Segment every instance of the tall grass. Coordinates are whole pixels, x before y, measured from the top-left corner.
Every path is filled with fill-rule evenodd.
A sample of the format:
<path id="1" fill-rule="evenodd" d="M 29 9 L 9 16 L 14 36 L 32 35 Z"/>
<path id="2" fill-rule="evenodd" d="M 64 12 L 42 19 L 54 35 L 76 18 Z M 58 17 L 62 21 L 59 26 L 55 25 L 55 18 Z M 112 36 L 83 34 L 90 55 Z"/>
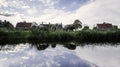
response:
<path id="1" fill-rule="evenodd" d="M 88 42 L 92 43 L 93 41 L 93 43 L 102 42 L 120 42 L 120 31 L 96 31 L 92 30 L 88 30 L 86 31 L 82 31 L 77 33 L 76 36 L 76 40 L 80 42 Z"/>
<path id="2" fill-rule="evenodd" d="M 10 32 L 6 31 L 8 32 L 4 31 L 0 31 L 0 43 L 5 42 L 5 43 L 8 42 L 39 42 L 37 43 L 42 42 L 63 42 L 76 41 L 82 43 L 98 43 L 103 42 L 101 43 L 108 42 L 120 42 L 120 30 L 114 31 L 103 31 L 89 30 L 75 31 L 77 32 L 71 31 L 72 32 L 62 31 L 44 31 L 35 30 L 31 31 L 8 31 Z"/>
<path id="3" fill-rule="evenodd" d="M 32 31 L 32 35 L 27 39 L 31 40 L 44 41 L 53 41 L 51 42 L 60 41 L 71 41 L 75 39 L 75 34 L 73 32 L 59 31 L 53 31 L 55 32 L 51 31 Z"/>
<path id="4" fill-rule="evenodd" d="M 26 41 L 30 34 L 30 32 L 24 31 L 0 31 L 0 43 L 22 43 L 26 42 Z"/>

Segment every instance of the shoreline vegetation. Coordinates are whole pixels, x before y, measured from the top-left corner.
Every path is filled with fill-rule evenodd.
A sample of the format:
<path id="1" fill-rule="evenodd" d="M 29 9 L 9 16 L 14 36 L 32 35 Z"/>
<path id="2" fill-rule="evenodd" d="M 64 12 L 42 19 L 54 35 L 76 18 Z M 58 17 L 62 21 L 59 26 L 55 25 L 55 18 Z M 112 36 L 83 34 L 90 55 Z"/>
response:
<path id="1" fill-rule="evenodd" d="M 118 26 L 103 22 L 105 23 L 101 24 L 97 24 L 97 26 L 95 27 L 92 28 L 94 29 L 89 29 L 89 26 L 84 26 L 82 29 L 82 22 L 78 19 L 77 19 L 72 23 L 74 24 L 70 24 L 66 25 L 63 27 L 62 23 L 60 24 L 50 24 L 52 23 L 47 24 L 43 24 L 43 23 L 39 25 L 35 24 L 37 23 L 32 24 L 34 23 L 23 22 L 17 23 L 16 27 L 14 29 L 14 27 L 9 21 L 3 20 L 5 21 L 0 21 L 0 44 L 10 44 L 14 43 L 12 44 L 25 43 L 37 43 L 46 42 L 44 43 L 52 42 L 61 43 L 66 42 L 70 42 L 87 43 L 119 43 L 120 41 L 120 28 L 119 30 Z M 79 29 L 81 28 L 81 30 L 77 30 Z"/>
<path id="2" fill-rule="evenodd" d="M 120 41 L 120 30 L 105 31 L 91 30 L 86 30 L 74 31 L 70 31 L 68 32 L 63 30 L 57 31 L 47 31 L 33 30 L 29 30 L 25 31 L 24 29 L 24 31 L 20 30 L 15 30 L 13 31 L 0 31 L 0 43 L 2 44 L 7 43 L 5 44 L 17 43 L 15 44 L 20 43 L 34 43 L 49 42 L 71 42 L 86 43 L 119 43 Z"/>

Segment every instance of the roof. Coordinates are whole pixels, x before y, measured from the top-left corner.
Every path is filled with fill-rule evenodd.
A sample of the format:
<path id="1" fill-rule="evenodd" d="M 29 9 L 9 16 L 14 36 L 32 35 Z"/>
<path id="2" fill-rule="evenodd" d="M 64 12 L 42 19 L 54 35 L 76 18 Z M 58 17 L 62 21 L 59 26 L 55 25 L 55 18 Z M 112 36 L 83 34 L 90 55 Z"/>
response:
<path id="1" fill-rule="evenodd" d="M 17 27 L 27 28 L 31 28 L 32 23 L 20 22 L 21 23 L 17 23 L 16 27 L 19 28 Z"/>
<path id="2" fill-rule="evenodd" d="M 112 28 L 112 24 L 106 23 L 102 23 L 104 24 L 97 24 L 97 27 L 100 28 L 105 28 L 103 29 L 108 28 Z"/>

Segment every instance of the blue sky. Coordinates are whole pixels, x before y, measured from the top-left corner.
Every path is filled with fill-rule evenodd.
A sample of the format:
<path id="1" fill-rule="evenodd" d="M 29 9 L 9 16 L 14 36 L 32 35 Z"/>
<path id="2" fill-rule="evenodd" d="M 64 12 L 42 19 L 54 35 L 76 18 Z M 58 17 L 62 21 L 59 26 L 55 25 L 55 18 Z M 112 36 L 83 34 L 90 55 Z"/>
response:
<path id="1" fill-rule="evenodd" d="M 81 20 L 83 23 L 83 25 L 88 25 L 92 26 L 96 24 L 97 23 L 102 23 L 104 21 L 110 23 L 117 24 L 118 26 L 120 21 L 118 17 L 120 16 L 120 9 L 119 4 L 120 0 L 0 0 L 0 19 L 2 20 L 6 20 L 4 19 L 11 21 L 14 25 L 19 21 L 24 21 L 22 20 L 30 21 L 34 21 L 38 23 L 42 22 L 42 21 L 54 23 L 58 23 L 69 24 L 73 23 L 74 20 L 77 19 Z"/>

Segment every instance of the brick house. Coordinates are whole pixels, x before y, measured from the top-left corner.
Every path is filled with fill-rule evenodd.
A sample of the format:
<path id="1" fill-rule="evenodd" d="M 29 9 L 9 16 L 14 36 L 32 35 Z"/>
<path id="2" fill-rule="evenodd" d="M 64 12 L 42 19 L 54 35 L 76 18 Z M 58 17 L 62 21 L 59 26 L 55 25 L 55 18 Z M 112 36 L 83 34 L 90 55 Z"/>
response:
<path id="1" fill-rule="evenodd" d="M 21 30 L 27 30 L 32 29 L 37 27 L 37 23 L 33 22 L 29 22 L 23 21 L 25 22 L 18 22 L 16 25 L 16 29 Z"/>
<path id="2" fill-rule="evenodd" d="M 105 23 L 101 24 L 97 24 L 97 29 L 100 30 L 106 31 L 111 30 L 113 26 L 111 25 L 113 24 L 108 23 Z"/>

